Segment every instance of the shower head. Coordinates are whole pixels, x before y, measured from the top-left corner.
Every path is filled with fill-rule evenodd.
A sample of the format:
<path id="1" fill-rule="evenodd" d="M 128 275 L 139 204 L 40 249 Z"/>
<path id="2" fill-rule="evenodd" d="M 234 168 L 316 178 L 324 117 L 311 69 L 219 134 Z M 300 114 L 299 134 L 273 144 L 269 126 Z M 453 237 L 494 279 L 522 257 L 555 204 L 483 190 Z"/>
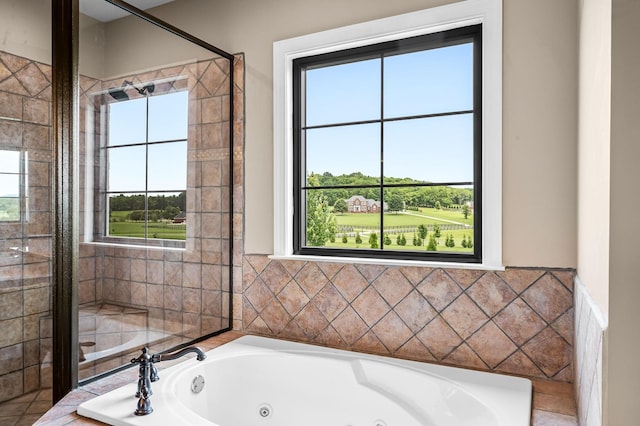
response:
<path id="1" fill-rule="evenodd" d="M 127 94 L 124 90 L 125 89 L 117 88 L 110 88 L 109 90 L 109 94 L 116 100 L 120 101 L 129 99 L 129 97 Z"/>
<path id="2" fill-rule="evenodd" d="M 120 88 L 110 88 L 109 93 L 113 98 L 119 101 L 128 100 L 129 96 L 125 90 L 127 86 L 131 86 L 141 95 L 146 95 L 154 92 L 155 88 L 154 83 L 147 83 L 144 87 L 140 88 L 136 86 L 129 80 L 125 80 Z"/>

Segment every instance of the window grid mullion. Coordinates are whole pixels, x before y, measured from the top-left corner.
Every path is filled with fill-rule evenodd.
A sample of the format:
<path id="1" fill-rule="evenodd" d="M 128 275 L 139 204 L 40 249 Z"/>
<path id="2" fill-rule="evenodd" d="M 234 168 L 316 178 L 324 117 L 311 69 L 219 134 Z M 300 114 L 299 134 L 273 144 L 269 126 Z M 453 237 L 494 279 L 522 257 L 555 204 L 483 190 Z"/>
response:
<path id="1" fill-rule="evenodd" d="M 472 114 L 474 113 L 474 109 L 468 110 L 449 111 L 438 113 L 422 114 L 409 116 L 405 116 L 367 120 L 347 122 L 331 123 L 319 125 L 306 126 L 302 126 L 300 130 L 311 130 L 327 128 L 350 126 L 369 124 L 374 124 L 399 121 L 403 121 L 417 119 L 432 118 L 445 117 L 457 115 Z"/>
<path id="2" fill-rule="evenodd" d="M 145 198 L 145 216 L 144 239 L 147 240 L 148 238 L 148 232 L 149 210 L 148 200 L 149 172 L 149 99 L 147 94 L 145 101 L 146 110 L 145 121 L 145 193 L 144 191 Z"/>

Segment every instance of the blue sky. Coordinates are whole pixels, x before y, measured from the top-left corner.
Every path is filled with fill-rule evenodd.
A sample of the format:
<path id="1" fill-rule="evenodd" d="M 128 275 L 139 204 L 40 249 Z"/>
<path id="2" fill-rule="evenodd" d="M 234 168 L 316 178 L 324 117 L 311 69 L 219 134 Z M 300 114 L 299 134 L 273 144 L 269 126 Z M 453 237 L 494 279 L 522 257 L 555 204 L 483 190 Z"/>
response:
<path id="1" fill-rule="evenodd" d="M 0 196 L 19 196 L 19 175 L 17 174 L 20 170 L 20 151 L 12 150 L 0 150 Z"/>
<path id="2" fill-rule="evenodd" d="M 384 118 L 392 118 L 473 109 L 472 43 L 388 57 L 384 64 Z M 385 148 L 385 177 L 405 177 L 432 182 L 473 181 L 473 114 L 455 116 L 386 122 L 384 128 Z M 307 126 L 380 119 L 381 70 L 380 58 L 316 69 L 307 71 Z M 307 172 L 341 174 L 359 171 L 367 175 L 380 175 L 380 130 L 379 123 L 307 130 Z"/>
<path id="3" fill-rule="evenodd" d="M 472 109 L 472 44 L 467 44 L 387 57 L 384 64 L 384 118 Z M 473 181 L 472 157 L 473 119 L 471 114 L 455 116 L 388 122 L 384 126 L 385 149 L 385 177 L 407 177 L 430 182 Z M 380 59 L 373 59 L 307 71 L 307 126 L 378 119 L 380 115 L 381 73 Z M 307 172 L 341 174 L 360 172 L 373 177 L 380 172 L 380 146 L 381 132 L 379 123 L 308 130 L 307 135 Z M 187 139 L 188 91 L 149 96 L 149 141 Z M 150 147 L 149 189 L 186 188 L 186 143 L 169 143 Z M 147 134 L 145 98 L 110 103 L 109 146 L 145 142 Z M 138 191 L 145 188 L 145 147 L 129 147 L 110 150 L 109 191 Z M 0 151 L 0 172 L 8 171 L 18 163 L 16 151 Z M 0 174 L 0 194 L 13 193 L 17 177 Z"/>
<path id="4" fill-rule="evenodd" d="M 149 124 L 148 129 L 150 142 L 168 140 L 186 139 L 188 123 L 188 91 L 181 91 L 167 94 L 149 97 Z M 182 189 L 186 187 L 187 145 L 183 142 L 172 142 L 149 146 L 149 190 Z M 144 142 L 146 138 L 146 98 L 139 98 L 126 101 L 114 102 L 110 104 L 109 125 L 109 145 L 114 146 Z M 145 189 L 145 146 L 133 146 L 109 150 L 109 191 L 139 191 Z"/>

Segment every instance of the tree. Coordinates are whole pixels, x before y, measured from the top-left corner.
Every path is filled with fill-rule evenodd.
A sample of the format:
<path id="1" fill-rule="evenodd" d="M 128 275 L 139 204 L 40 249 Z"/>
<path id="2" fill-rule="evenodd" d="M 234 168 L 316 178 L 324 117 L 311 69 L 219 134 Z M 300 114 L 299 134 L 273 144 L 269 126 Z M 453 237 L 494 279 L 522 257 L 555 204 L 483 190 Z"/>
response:
<path id="1" fill-rule="evenodd" d="M 335 238 L 335 234 L 337 227 L 335 215 L 330 212 L 326 197 L 322 191 L 314 190 L 309 190 L 307 197 L 307 234 L 306 236 L 307 244 L 311 246 L 324 246 L 326 242 L 332 238 Z M 308 179 L 308 186 L 318 186 L 318 180 L 316 175 L 311 174 Z"/>
<path id="2" fill-rule="evenodd" d="M 356 235 L 355 240 L 356 244 L 360 244 L 362 243 L 362 239 L 359 233 L 360 232 L 356 232 Z"/>
<path id="3" fill-rule="evenodd" d="M 437 251 L 437 245 L 436 238 L 434 234 L 431 234 L 429 238 L 429 242 L 427 246 L 426 250 L 431 251 Z"/>
<path id="4" fill-rule="evenodd" d="M 454 238 L 452 234 L 450 234 L 446 237 L 445 246 L 451 248 L 455 247 L 455 242 Z"/>
<path id="5" fill-rule="evenodd" d="M 422 224 L 418 225 L 418 234 L 422 240 L 425 240 L 427 236 L 428 232 L 428 229 L 426 225 Z"/>
<path id="6" fill-rule="evenodd" d="M 401 195 L 397 193 L 394 193 L 390 194 L 387 200 L 388 209 L 391 211 L 396 212 L 396 213 L 403 210 L 404 208 L 404 201 Z"/>
<path id="7" fill-rule="evenodd" d="M 469 205 L 465 204 L 464 204 L 462 208 L 462 212 L 464 216 L 465 219 L 467 219 L 470 213 L 470 209 Z"/>
<path id="8" fill-rule="evenodd" d="M 441 237 L 441 233 L 440 228 L 438 224 L 435 224 L 434 227 L 434 234 L 435 238 L 439 238 Z"/>
<path id="9" fill-rule="evenodd" d="M 377 233 L 371 233 L 369 237 L 369 243 L 371 248 L 374 249 L 379 247 L 378 244 L 378 238 Z"/>
<path id="10" fill-rule="evenodd" d="M 145 219 L 145 211 L 143 210 L 133 210 L 129 215 L 129 220 L 136 221 L 140 221 Z"/>
<path id="11" fill-rule="evenodd" d="M 177 216 L 180 212 L 179 208 L 174 206 L 169 206 L 164 209 L 164 210 L 162 215 L 164 219 L 170 220 Z"/>
<path id="12" fill-rule="evenodd" d="M 335 201 L 334 206 L 334 212 L 337 213 L 347 213 L 348 211 L 348 206 L 345 200 L 343 199 L 339 199 Z"/>
<path id="13" fill-rule="evenodd" d="M 384 245 L 388 246 L 392 244 L 392 241 L 388 234 L 385 233 L 384 236 Z"/>
<path id="14" fill-rule="evenodd" d="M 441 208 L 441 204 L 440 200 L 437 200 L 435 203 L 435 208 L 438 210 L 442 209 Z"/>
<path id="15" fill-rule="evenodd" d="M 402 233 L 400 234 L 399 234 L 396 240 L 397 245 L 401 246 L 405 246 L 406 244 L 406 238 L 404 234 Z"/>
<path id="16" fill-rule="evenodd" d="M 346 244 L 348 241 L 347 235 L 348 234 L 344 233 L 342 235 L 342 242 Z"/>

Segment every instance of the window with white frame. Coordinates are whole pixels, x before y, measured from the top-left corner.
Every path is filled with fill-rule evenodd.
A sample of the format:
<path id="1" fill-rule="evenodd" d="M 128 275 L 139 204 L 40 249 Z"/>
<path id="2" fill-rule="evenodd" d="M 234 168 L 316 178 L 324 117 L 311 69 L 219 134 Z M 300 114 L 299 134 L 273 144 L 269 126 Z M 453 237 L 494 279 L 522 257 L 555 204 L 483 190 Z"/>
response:
<path id="1" fill-rule="evenodd" d="M 467 263 L 492 267 L 501 265 L 501 4 L 496 0 L 473 0 L 279 42 L 274 45 L 275 211 L 274 256 L 323 256 L 335 259 L 354 259 L 393 262 L 419 261 Z"/>

